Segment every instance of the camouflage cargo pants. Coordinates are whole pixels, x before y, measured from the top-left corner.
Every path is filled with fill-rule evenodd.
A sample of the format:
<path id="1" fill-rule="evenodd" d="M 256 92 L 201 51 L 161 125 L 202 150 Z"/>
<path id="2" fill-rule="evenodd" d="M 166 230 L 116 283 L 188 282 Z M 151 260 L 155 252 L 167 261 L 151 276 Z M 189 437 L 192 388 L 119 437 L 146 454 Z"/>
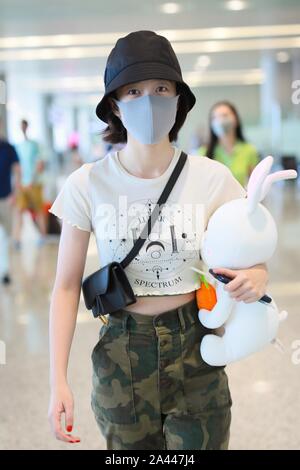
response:
<path id="1" fill-rule="evenodd" d="M 99 428 L 106 440 L 107 449 L 124 450 L 151 450 L 170 449 L 175 450 L 228 449 L 228 444 L 232 402 L 224 367 L 213 367 L 206 364 L 200 356 L 199 348 L 202 337 L 210 331 L 199 323 L 196 300 L 194 299 L 180 307 L 154 316 L 149 316 L 124 310 L 119 310 L 108 316 L 109 323 L 101 327 L 99 339 L 92 352 L 93 382 L 91 397 L 91 405 Z"/>

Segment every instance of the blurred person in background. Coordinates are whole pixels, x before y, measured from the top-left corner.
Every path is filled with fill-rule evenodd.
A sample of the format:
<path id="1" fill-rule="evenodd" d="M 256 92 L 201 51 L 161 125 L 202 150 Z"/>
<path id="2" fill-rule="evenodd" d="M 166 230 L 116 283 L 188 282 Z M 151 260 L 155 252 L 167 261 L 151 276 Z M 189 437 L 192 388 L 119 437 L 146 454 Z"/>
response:
<path id="1" fill-rule="evenodd" d="M 220 101 L 213 105 L 209 114 L 209 131 L 210 133 L 207 146 L 200 146 L 198 153 L 209 158 L 214 159 L 224 164 L 229 168 L 236 179 L 245 187 L 249 177 L 253 169 L 259 161 L 259 156 L 256 148 L 245 140 L 243 133 L 241 120 L 237 111 L 232 103 L 225 101 Z"/>
<path id="2" fill-rule="evenodd" d="M 29 210 L 33 210 L 36 214 L 37 224 L 41 234 L 42 235 L 38 242 L 40 245 L 44 243 L 47 230 L 45 217 L 43 209 L 44 202 L 43 199 L 43 186 L 41 178 L 41 175 L 45 167 L 45 163 L 41 158 L 38 143 L 28 137 L 27 133 L 29 125 L 28 121 L 24 119 L 21 122 L 21 129 L 25 139 L 17 145 L 17 151 L 19 156 L 22 172 L 21 188 L 18 192 L 16 203 L 17 208 L 16 212 L 15 241 L 15 248 L 19 249 L 21 245 L 20 241 L 24 211 Z"/>
<path id="3" fill-rule="evenodd" d="M 71 171 L 74 171 L 81 166 L 84 162 L 79 150 L 79 146 L 76 144 L 75 144 L 70 147 L 70 163 Z"/>
<path id="4" fill-rule="evenodd" d="M 3 284 L 8 284 L 12 281 L 9 272 L 10 268 L 9 255 L 9 240 L 11 235 L 12 225 L 12 208 L 15 202 L 16 196 L 16 190 L 21 186 L 21 170 L 18 156 L 14 147 L 7 141 L 2 133 L 2 123 L 0 117 L 0 279 Z M 12 175 L 14 178 L 14 188 L 12 188 Z"/>
<path id="5" fill-rule="evenodd" d="M 79 135 L 77 131 L 73 131 L 70 135 L 68 141 L 68 146 L 65 157 L 65 172 L 68 174 L 74 171 L 79 168 L 84 162 L 83 158 L 79 149 Z"/>
<path id="6" fill-rule="evenodd" d="M 83 158 L 79 149 L 79 144 L 78 144 L 74 142 L 73 143 L 69 143 L 68 148 L 66 152 L 65 159 L 65 163 L 64 170 L 67 175 L 71 173 L 77 169 L 81 167 L 81 166 L 84 162 Z"/>

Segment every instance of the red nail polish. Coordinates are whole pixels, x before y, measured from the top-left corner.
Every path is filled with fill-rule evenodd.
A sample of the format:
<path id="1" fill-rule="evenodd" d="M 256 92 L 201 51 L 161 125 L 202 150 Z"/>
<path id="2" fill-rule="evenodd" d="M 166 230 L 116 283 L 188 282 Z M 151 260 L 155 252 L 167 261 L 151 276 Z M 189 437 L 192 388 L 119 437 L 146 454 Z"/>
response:
<path id="1" fill-rule="evenodd" d="M 68 425 L 70 426 L 67 426 L 67 431 L 70 432 L 72 431 L 72 425 Z"/>

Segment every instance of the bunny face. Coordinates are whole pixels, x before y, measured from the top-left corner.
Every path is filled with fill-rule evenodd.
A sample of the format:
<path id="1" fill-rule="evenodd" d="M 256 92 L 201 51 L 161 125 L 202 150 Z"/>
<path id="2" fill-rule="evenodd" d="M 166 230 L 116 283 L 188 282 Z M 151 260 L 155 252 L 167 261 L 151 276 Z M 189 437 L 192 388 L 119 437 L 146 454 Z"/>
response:
<path id="1" fill-rule="evenodd" d="M 262 204 L 258 204 L 253 212 L 249 214 L 248 209 L 248 201 L 245 199 L 237 199 L 226 203 L 218 208 L 211 217 L 203 237 L 201 247 L 201 256 L 204 262 L 210 267 L 225 267 L 233 269 L 242 269 L 259 263 L 266 262 L 273 254 L 275 250 L 277 242 L 277 231 L 275 222 L 270 213 Z"/>

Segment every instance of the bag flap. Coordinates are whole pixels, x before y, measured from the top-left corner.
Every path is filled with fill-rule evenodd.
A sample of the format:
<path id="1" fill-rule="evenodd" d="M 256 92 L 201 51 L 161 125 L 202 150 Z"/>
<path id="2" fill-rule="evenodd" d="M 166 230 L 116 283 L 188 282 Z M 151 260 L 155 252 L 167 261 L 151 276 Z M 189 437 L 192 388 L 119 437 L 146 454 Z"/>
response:
<path id="1" fill-rule="evenodd" d="M 85 304 L 88 309 L 91 309 L 95 301 L 97 295 L 101 295 L 105 294 L 108 288 L 111 272 L 113 262 L 103 267 L 97 271 L 85 278 L 82 284 L 82 290 Z"/>

